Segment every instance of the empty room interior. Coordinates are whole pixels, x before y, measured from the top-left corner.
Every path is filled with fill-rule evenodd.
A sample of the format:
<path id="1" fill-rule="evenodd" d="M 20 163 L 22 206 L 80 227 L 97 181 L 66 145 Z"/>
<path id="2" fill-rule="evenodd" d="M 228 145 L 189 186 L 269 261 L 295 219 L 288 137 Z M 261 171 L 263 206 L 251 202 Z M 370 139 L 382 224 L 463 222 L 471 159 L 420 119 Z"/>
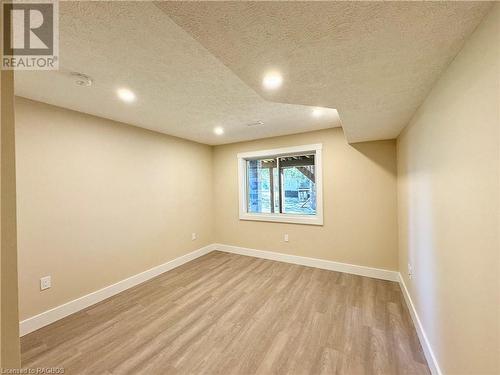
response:
<path id="1" fill-rule="evenodd" d="M 3 374 L 346 374 L 500 375 L 500 6 L 497 2 L 239 2 L 43 1 L 2 4 L 1 140 L 1 252 L 0 367 Z"/>

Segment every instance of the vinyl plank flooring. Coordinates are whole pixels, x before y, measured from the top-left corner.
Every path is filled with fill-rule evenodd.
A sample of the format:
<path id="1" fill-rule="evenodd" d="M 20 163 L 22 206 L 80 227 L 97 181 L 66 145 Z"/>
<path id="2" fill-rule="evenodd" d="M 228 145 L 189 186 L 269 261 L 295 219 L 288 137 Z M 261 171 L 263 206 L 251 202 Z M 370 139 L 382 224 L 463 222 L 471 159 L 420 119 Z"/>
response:
<path id="1" fill-rule="evenodd" d="M 213 252 L 23 337 L 21 341 L 23 368 L 64 367 L 67 374 L 345 374 L 430 374 L 429 370 L 398 283 L 220 252 Z"/>

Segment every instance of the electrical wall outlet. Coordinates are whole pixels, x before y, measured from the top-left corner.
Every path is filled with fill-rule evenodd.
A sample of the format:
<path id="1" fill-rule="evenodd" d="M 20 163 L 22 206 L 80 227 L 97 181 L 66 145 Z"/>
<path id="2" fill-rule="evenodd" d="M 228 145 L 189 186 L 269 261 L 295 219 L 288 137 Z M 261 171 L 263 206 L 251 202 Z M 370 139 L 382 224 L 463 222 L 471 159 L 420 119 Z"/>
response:
<path id="1" fill-rule="evenodd" d="M 289 242 L 289 238 L 288 234 L 284 234 L 284 240 L 285 242 Z"/>
<path id="2" fill-rule="evenodd" d="M 45 290 L 51 288 L 51 276 L 45 276 L 40 279 L 40 290 Z"/>
<path id="3" fill-rule="evenodd" d="M 408 264 L 408 278 L 411 279 L 412 279 L 414 275 L 414 271 L 412 266 L 409 262 Z"/>
<path id="4" fill-rule="evenodd" d="M 192 233 L 192 239 L 193 241 L 197 239 L 197 234 L 196 233 Z"/>

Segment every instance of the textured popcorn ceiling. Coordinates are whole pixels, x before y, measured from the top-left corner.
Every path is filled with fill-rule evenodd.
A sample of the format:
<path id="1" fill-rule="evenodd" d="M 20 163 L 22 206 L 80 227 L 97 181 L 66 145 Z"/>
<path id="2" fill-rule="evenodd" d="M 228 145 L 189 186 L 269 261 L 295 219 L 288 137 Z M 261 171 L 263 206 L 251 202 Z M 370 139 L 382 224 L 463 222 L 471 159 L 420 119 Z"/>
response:
<path id="1" fill-rule="evenodd" d="M 394 138 L 406 124 L 434 82 L 487 11 L 489 3 L 328 3 L 278 2 L 274 3 L 180 2 L 166 3 L 136 2 L 60 2 L 60 72 L 16 72 L 16 93 L 21 96 L 209 144 L 218 144 L 340 126 L 337 108 L 349 141 Z M 283 87 L 272 95 L 261 88 L 262 74 L 270 68 L 282 70 L 285 80 Z M 69 74 L 72 70 L 90 75 L 96 81 L 91 88 L 77 87 Z M 115 89 L 127 86 L 137 94 L 137 102 L 126 104 L 116 98 Z M 316 106 L 329 108 L 321 118 L 312 118 L 311 111 Z M 223 126 L 226 132 L 221 138 L 212 133 L 215 126 Z M 257 121 L 264 121 L 264 126 L 247 127 Z"/>
<path id="2" fill-rule="evenodd" d="M 126 2 L 60 2 L 60 55 L 61 71 L 35 72 L 16 72 L 16 94 L 36 100 L 88 113 L 208 144 L 218 144 L 340 126 L 337 112 L 332 109 L 326 110 L 324 116 L 317 119 L 310 116 L 313 108 L 301 105 L 284 104 L 267 101 L 261 97 L 152 3 Z M 68 73 L 72 71 L 82 72 L 94 78 L 94 85 L 88 88 L 76 86 Z M 115 89 L 125 86 L 131 89 L 137 94 L 137 102 L 130 104 L 122 103 L 115 95 Z M 225 130 L 224 136 L 217 136 L 212 132 L 215 126 L 222 126 Z M 263 121 L 265 125 L 250 127 L 246 124 Z"/>
<path id="3" fill-rule="evenodd" d="M 459 51 L 466 38 L 475 28 L 490 8 L 491 3 L 469 2 L 211 2 L 200 3 L 179 2 L 166 2 L 156 4 L 244 81 L 263 97 L 276 102 L 325 106 L 337 109 L 345 132 L 350 142 L 395 138 L 399 134 L 443 70 Z M 268 69 L 282 70 L 285 80 L 282 90 L 273 95 L 262 90 L 260 83 L 262 75 Z"/>

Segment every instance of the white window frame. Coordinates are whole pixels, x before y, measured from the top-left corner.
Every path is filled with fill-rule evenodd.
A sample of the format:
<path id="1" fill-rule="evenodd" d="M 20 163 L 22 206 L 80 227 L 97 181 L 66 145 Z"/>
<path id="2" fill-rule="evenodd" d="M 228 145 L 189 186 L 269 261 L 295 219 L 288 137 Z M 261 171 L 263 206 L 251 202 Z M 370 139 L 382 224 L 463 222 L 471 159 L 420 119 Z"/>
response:
<path id="1" fill-rule="evenodd" d="M 237 154 L 238 163 L 239 195 L 239 216 L 240 220 L 245 220 L 275 222 L 316 225 L 323 225 L 323 193 L 322 170 L 322 144 L 305 145 L 281 148 L 257 151 L 241 153 Z M 316 215 L 304 215 L 280 213 L 249 213 L 247 201 L 247 160 L 266 158 L 273 158 L 285 156 L 301 155 L 311 153 L 315 155 L 315 173 L 316 195 Z"/>

